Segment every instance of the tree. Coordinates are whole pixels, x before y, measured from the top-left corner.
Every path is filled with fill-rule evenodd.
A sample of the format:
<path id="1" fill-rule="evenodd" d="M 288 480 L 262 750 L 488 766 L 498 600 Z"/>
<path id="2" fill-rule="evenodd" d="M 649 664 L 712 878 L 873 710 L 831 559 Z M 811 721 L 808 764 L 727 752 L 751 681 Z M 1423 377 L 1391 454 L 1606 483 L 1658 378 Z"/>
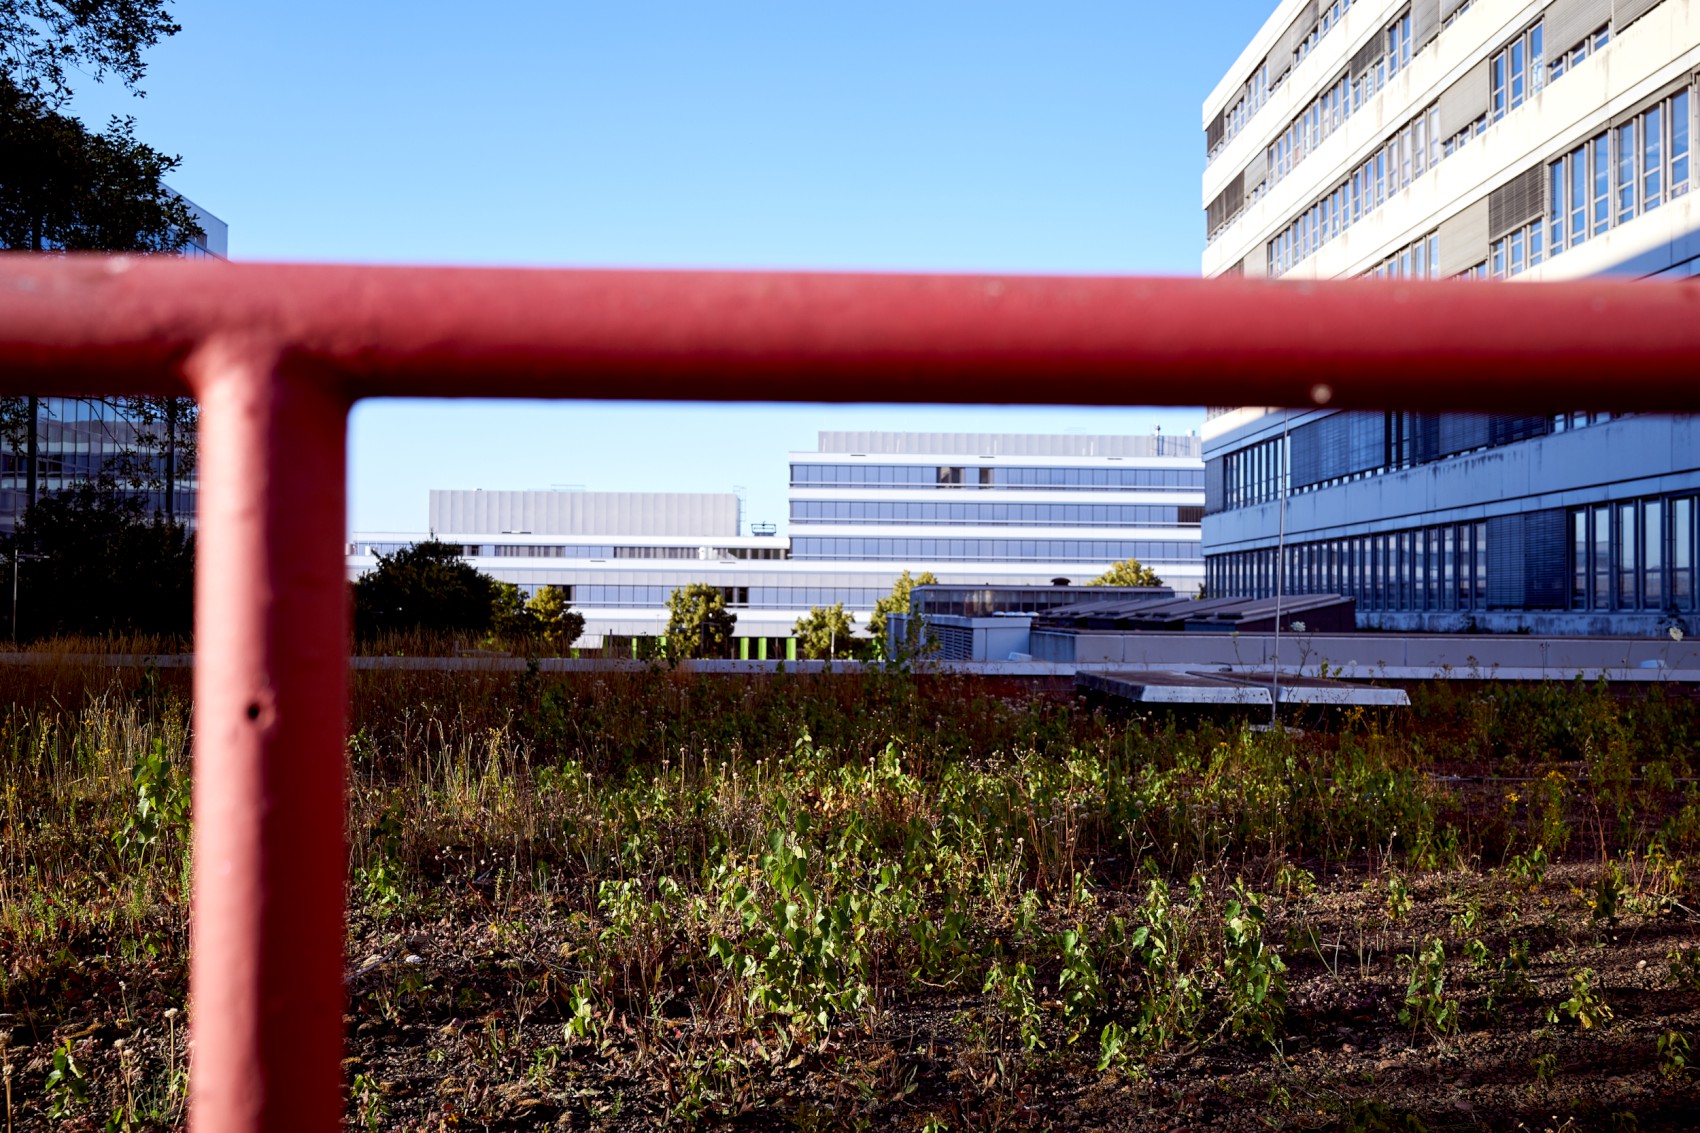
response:
<path id="1" fill-rule="evenodd" d="M 554 586 L 542 586 L 534 593 L 527 605 L 527 611 L 536 622 L 540 639 L 558 654 L 563 653 L 573 645 L 583 633 L 585 622 L 583 614 L 572 610 L 565 588 Z"/>
<path id="2" fill-rule="evenodd" d="M 163 178 L 181 164 L 178 157 L 162 153 L 136 139 L 134 118 L 112 118 L 104 132 L 93 133 L 77 120 L 50 109 L 5 79 L 0 77 L 0 247 L 27 250 L 175 252 L 191 237 L 204 234 L 186 200 L 164 185 Z"/>
<path id="3" fill-rule="evenodd" d="M 583 633 L 584 615 L 571 610 L 564 589 L 552 586 L 540 587 L 528 600 L 516 583 L 494 582 L 494 596 L 492 602 L 492 636 L 497 642 L 531 651 L 541 647 L 563 653 Z"/>
<path id="4" fill-rule="evenodd" d="M 853 616 L 846 612 L 841 601 L 831 608 L 812 607 L 809 613 L 795 623 L 793 633 L 798 640 L 798 654 L 805 659 L 831 659 L 841 656 L 854 656 L 859 644 L 853 637 Z"/>
<path id="5" fill-rule="evenodd" d="M 181 161 L 136 140 L 134 118 L 116 116 L 97 134 L 61 110 L 73 94 L 72 75 L 101 82 L 111 75 L 141 98 L 145 50 L 181 30 L 168 14 L 169 0 L 0 0 L 0 249 L 172 252 L 203 232 L 188 204 L 162 181 Z M 139 455 L 126 464 L 103 470 L 121 482 L 163 491 L 167 520 L 174 518 L 176 485 L 192 469 L 195 407 L 189 398 L 116 398 L 144 429 L 138 430 Z M 0 433 L 25 463 L 28 504 L 37 502 L 38 398 L 5 399 L 0 405 Z M 157 447 L 163 459 L 156 462 L 145 451 Z"/>
<path id="6" fill-rule="evenodd" d="M 917 578 L 912 578 L 908 570 L 904 570 L 896 580 L 890 594 L 876 601 L 869 620 L 869 627 L 875 654 L 888 660 L 887 617 L 892 614 L 911 614 L 911 591 L 915 585 L 937 584 L 938 579 L 930 572 L 924 572 Z"/>
<path id="7" fill-rule="evenodd" d="M 362 638 L 385 632 L 483 633 L 491 627 L 495 614 L 499 583 L 462 560 L 460 547 L 429 539 L 391 554 L 378 556 L 378 566 L 355 583 L 356 627 Z"/>
<path id="8" fill-rule="evenodd" d="M 3 549 L 7 560 L 26 547 L 30 553 L 13 564 L 19 572 L 18 636 L 24 639 L 65 633 L 101 635 L 132 633 L 187 637 L 192 629 L 194 557 L 194 538 L 180 525 L 146 515 L 142 502 L 107 481 L 84 482 L 39 501 L 28 509 L 18 530 Z"/>
<path id="9" fill-rule="evenodd" d="M 675 658 L 709 658 L 724 657 L 729 651 L 737 617 L 725 608 L 725 598 L 720 588 L 704 583 L 695 583 L 674 590 L 668 600 L 669 620 L 666 632 L 668 655 Z"/>
<path id="10" fill-rule="evenodd" d="M 146 70 L 142 51 L 182 29 L 167 15 L 169 0 L 0 0 L 0 62 L 4 78 L 54 109 L 69 99 L 73 90 L 67 76 L 73 71 L 99 82 L 111 73 L 140 96 L 138 85 Z"/>
<path id="11" fill-rule="evenodd" d="M 1143 565 L 1136 559 L 1127 559 L 1116 563 L 1102 574 L 1088 582 L 1087 586 L 1148 587 L 1158 587 L 1164 584 L 1152 568 Z"/>

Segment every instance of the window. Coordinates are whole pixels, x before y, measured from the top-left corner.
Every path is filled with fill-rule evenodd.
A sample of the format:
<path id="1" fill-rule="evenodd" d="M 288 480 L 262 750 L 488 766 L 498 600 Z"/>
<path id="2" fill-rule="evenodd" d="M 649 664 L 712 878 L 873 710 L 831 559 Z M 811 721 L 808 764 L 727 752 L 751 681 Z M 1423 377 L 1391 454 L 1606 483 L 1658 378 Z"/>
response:
<path id="1" fill-rule="evenodd" d="M 1490 103 L 1490 119 L 1497 122 L 1511 110 L 1515 109 L 1543 87 L 1546 73 L 1542 63 L 1542 25 L 1537 22 L 1493 56 L 1490 65 L 1491 96 Z"/>
<path id="2" fill-rule="evenodd" d="M 1691 99 L 1689 90 L 1681 90 L 1628 121 L 1598 135 L 1549 165 L 1549 187 L 1553 220 L 1549 227 L 1549 255 L 1576 246 L 1689 190 L 1690 178 Z"/>
<path id="3" fill-rule="evenodd" d="M 1492 244 L 1490 257 L 1491 273 L 1494 278 L 1508 278 L 1540 264 L 1543 258 L 1543 236 L 1546 226 L 1545 219 L 1537 219 L 1513 231 Z"/>
<path id="4" fill-rule="evenodd" d="M 1438 106 L 1430 106 L 1402 127 L 1331 190 L 1320 197 L 1268 244 L 1268 272 L 1272 277 L 1285 274 L 1329 240 L 1333 239 L 1437 164 L 1442 157 L 1438 129 Z M 1406 274 L 1414 274 L 1414 268 L 1408 266 Z"/>
<path id="5" fill-rule="evenodd" d="M 1549 68 L 1549 80 L 1554 80 L 1573 69 L 1590 55 L 1596 53 L 1610 41 L 1610 30 L 1608 26 L 1600 28 L 1584 38 L 1577 44 L 1567 49 L 1560 48 Z"/>
<path id="6" fill-rule="evenodd" d="M 1663 608 L 1663 501 L 1649 500 L 1644 502 L 1641 519 L 1642 544 L 1641 565 L 1641 605 L 1643 609 L 1658 610 Z"/>
<path id="7" fill-rule="evenodd" d="M 1697 550 L 1695 541 L 1700 525 L 1697 521 L 1700 511 L 1700 497 L 1677 498 L 1671 502 L 1672 513 L 1671 570 L 1670 604 L 1680 610 L 1692 610 L 1698 607 L 1695 568 Z"/>

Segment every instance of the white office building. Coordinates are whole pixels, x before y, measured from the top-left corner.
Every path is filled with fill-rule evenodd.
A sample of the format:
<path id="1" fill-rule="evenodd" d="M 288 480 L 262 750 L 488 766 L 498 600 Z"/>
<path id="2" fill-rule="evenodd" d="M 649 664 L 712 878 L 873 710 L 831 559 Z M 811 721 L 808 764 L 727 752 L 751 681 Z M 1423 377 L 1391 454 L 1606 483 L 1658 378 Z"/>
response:
<path id="1" fill-rule="evenodd" d="M 790 453 L 790 535 L 744 533 L 738 496 L 730 493 L 614 493 L 567 491 L 431 491 L 428 530 L 481 570 L 530 592 L 543 585 L 563 586 L 586 619 L 585 647 L 602 647 L 606 638 L 654 638 L 666 632 L 668 596 L 692 582 L 717 586 L 735 615 L 740 656 L 766 659 L 794 654 L 793 626 L 813 608 L 843 603 L 863 634 L 873 608 L 903 571 L 930 572 L 941 582 L 989 587 L 1049 585 L 1061 578 L 1081 584 L 1123 558 L 1140 558 L 1178 592 L 1195 592 L 1203 577 L 1198 528 L 1205 498 L 1198 437 L 1070 436 L 827 432 L 816 451 Z M 424 535 L 362 533 L 348 546 L 351 577 Z"/>
<path id="2" fill-rule="evenodd" d="M 1115 436 L 874 432 L 821 432 L 817 451 L 790 453 L 790 535 L 795 561 L 898 564 L 935 573 L 941 581 L 1033 584 L 1065 577 L 1081 583 L 1121 560 L 1135 559 L 1152 568 L 1177 592 L 1195 593 L 1202 580 L 1199 534 L 1203 505 L 1203 469 L 1197 436 Z"/>
<path id="3" fill-rule="evenodd" d="M 1281 278 L 1472 278 L 1532 282 L 1603 274 L 1684 277 L 1700 273 L 1700 207 L 1691 155 L 1700 41 L 1700 0 L 1289 0 L 1281 4 L 1205 104 L 1204 274 Z M 1402 629 L 1620 633 L 1659 632 L 1694 616 L 1700 485 L 1700 430 L 1692 419 L 1575 413 L 1547 416 L 1241 410 L 1212 410 L 1203 430 L 1208 495 L 1203 530 L 1210 593 L 1251 596 L 1329 589 L 1357 597 L 1360 625 Z"/>

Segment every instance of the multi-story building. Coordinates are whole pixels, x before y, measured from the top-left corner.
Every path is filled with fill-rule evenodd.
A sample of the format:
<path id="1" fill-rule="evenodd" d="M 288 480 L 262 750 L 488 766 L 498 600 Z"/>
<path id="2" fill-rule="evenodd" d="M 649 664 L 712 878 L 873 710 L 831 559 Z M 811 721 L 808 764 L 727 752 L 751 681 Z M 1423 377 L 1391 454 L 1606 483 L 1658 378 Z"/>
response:
<path id="1" fill-rule="evenodd" d="M 1682 0 L 1284 0 L 1205 104 L 1205 274 L 1261 277 L 1554 280 L 1605 273 L 1673 277 L 1700 274 L 1700 207 L 1691 155 L 1700 44 L 1700 1 Z M 1208 496 L 1203 528 L 1209 592 L 1231 596 L 1331 589 L 1356 596 L 1362 625 L 1407 629 L 1486 629 L 1597 633 L 1657 631 L 1696 611 L 1700 519 L 1700 429 L 1692 419 L 1583 413 L 1520 416 L 1249 410 L 1211 410 L 1203 430 Z"/>
<path id="2" fill-rule="evenodd" d="M 195 409 L 189 399 L 77 398 L 44 397 L 16 399 L 5 407 L 6 436 L 0 439 L 0 535 L 14 532 L 31 500 L 104 475 L 140 497 L 149 512 L 167 515 L 193 526 L 198 484 L 194 468 Z M 185 197 L 203 233 L 184 242 L 179 254 L 193 258 L 227 259 L 228 225 Z"/>
<path id="3" fill-rule="evenodd" d="M 1138 559 L 1178 591 L 1195 592 L 1202 580 L 1199 534 L 1203 503 L 1203 473 L 1197 436 L 1103 436 L 847 432 L 821 432 L 817 451 L 790 453 L 790 529 L 793 558 L 808 562 L 900 564 L 957 581 L 1024 584 L 1062 577 L 1083 581 L 1122 559 Z"/>
<path id="4" fill-rule="evenodd" d="M 646 638 L 665 633 L 668 595 L 691 582 L 717 586 L 736 615 L 740 655 L 756 659 L 794 654 L 793 626 L 813 608 L 843 603 L 864 634 L 874 605 L 904 570 L 974 587 L 1048 585 L 1060 577 L 1082 583 L 1123 558 L 1138 557 L 1177 590 L 1195 592 L 1202 578 L 1198 525 L 1203 506 L 1203 470 L 1197 437 L 1112 437 L 822 432 L 818 451 L 790 454 L 790 535 L 743 533 L 738 499 L 734 494 L 432 491 L 429 530 L 487 573 L 531 591 L 542 585 L 564 586 L 586 619 L 585 647 L 599 647 L 605 638 Z M 358 534 L 349 548 L 349 570 L 355 576 L 420 536 Z"/>

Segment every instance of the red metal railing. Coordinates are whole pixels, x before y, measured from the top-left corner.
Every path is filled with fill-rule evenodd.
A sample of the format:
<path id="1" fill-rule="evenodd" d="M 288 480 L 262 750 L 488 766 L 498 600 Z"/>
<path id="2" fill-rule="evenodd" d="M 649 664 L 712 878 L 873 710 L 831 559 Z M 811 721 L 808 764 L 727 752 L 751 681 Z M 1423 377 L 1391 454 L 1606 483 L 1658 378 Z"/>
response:
<path id="1" fill-rule="evenodd" d="M 196 818 L 191 980 L 195 1050 L 190 1124 L 199 1131 L 332 1130 L 340 1120 L 344 942 L 344 724 L 347 624 L 343 553 L 345 413 L 354 399 L 379 395 L 721 400 L 1269 405 L 1497 410 L 1700 410 L 1700 287 L 1610 281 L 1538 286 L 778 274 L 391 269 L 213 264 L 127 257 L 48 258 L 0 256 L 0 394 L 192 393 L 202 402 L 194 804 Z"/>

